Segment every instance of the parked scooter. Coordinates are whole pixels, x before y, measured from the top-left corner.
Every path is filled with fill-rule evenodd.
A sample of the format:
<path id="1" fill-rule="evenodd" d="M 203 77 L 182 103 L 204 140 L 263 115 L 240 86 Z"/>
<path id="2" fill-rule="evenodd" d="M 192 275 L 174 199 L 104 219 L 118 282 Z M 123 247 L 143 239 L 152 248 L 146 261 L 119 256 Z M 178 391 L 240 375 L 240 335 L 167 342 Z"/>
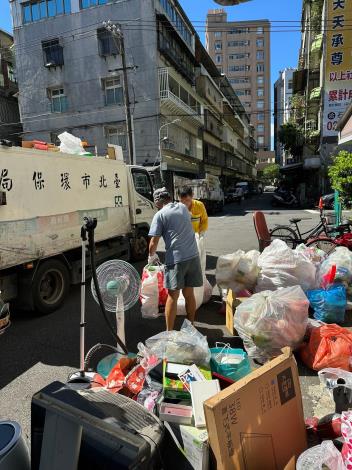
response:
<path id="1" fill-rule="evenodd" d="M 277 190 L 273 195 L 271 202 L 271 205 L 274 207 L 280 206 L 291 207 L 298 207 L 298 201 L 294 194 L 291 191 L 287 190 Z"/>

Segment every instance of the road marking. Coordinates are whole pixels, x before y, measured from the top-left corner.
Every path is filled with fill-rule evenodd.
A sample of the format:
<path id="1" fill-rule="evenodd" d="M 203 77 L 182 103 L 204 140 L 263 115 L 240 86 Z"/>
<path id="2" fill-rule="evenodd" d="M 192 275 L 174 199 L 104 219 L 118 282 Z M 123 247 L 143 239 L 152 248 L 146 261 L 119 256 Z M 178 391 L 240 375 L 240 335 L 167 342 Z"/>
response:
<path id="1" fill-rule="evenodd" d="M 311 214 L 319 214 L 319 211 L 311 209 L 305 209 L 304 211 Z"/>

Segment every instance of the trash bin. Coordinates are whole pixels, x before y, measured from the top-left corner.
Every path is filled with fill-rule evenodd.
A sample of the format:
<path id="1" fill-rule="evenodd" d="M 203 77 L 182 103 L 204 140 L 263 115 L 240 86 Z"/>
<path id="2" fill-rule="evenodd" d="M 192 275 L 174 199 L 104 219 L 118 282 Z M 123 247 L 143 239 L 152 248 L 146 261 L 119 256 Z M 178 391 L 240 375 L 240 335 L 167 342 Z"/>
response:
<path id="1" fill-rule="evenodd" d="M 0 470 L 30 470 L 30 463 L 28 450 L 22 435 L 21 427 L 18 423 L 11 421 L 0 421 Z"/>

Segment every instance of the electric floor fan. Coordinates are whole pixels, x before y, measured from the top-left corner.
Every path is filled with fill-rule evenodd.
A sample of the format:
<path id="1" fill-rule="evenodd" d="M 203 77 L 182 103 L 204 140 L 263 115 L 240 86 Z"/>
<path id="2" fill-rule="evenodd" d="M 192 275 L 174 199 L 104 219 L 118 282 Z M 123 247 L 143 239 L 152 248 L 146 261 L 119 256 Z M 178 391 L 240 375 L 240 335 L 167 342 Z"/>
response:
<path id="1" fill-rule="evenodd" d="M 139 274 L 133 266 L 122 260 L 109 260 L 98 267 L 96 272 L 102 299 L 106 310 L 116 314 L 116 329 L 117 335 L 125 345 L 125 312 L 135 305 L 139 298 L 141 286 L 141 280 Z M 97 293 L 92 279 L 91 286 L 92 293 L 96 302 L 99 303 Z M 118 351 L 124 353 L 118 343 L 117 347 Z"/>

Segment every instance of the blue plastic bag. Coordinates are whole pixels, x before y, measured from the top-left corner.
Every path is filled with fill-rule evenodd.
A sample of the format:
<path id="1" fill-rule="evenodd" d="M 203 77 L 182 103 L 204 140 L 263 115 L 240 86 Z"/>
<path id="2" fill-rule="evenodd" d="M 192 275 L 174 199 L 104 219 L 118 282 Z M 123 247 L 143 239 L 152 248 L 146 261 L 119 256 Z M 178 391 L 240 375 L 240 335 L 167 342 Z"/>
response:
<path id="1" fill-rule="evenodd" d="M 307 297 L 314 312 L 314 318 L 327 323 L 343 323 L 345 318 L 345 312 L 347 303 L 346 290 L 345 286 L 337 285 L 338 286 L 333 286 L 328 289 L 324 289 L 310 290 L 306 292 Z"/>
<path id="2" fill-rule="evenodd" d="M 251 368 L 247 353 L 241 349 L 235 349 L 226 344 L 220 343 L 216 343 L 216 347 L 210 349 L 211 353 L 211 361 L 210 359 L 211 370 L 223 376 L 231 379 L 237 381 L 251 372 Z"/>

